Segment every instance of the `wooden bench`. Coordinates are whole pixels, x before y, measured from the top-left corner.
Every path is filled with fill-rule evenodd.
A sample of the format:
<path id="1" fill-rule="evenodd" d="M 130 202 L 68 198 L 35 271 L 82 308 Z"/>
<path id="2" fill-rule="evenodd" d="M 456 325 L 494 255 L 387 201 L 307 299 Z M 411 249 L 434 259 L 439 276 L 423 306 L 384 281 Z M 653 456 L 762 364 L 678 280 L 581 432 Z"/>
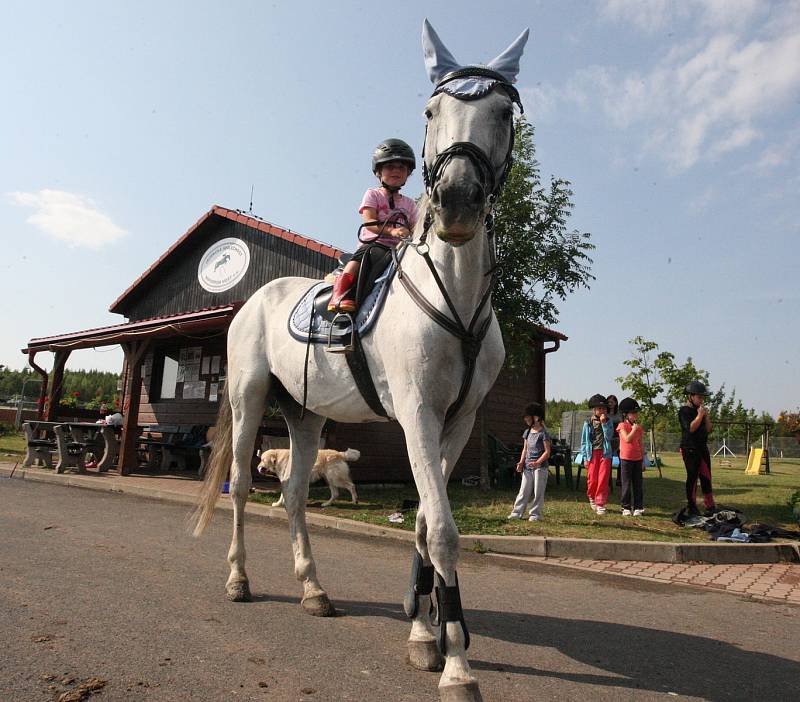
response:
<path id="1" fill-rule="evenodd" d="M 145 428 L 146 437 L 139 438 L 138 445 L 148 452 L 147 466 L 153 468 L 157 466 L 163 471 L 168 470 L 174 462 L 179 470 L 186 470 L 186 454 L 196 452 L 202 465 L 203 461 L 203 449 L 206 443 L 205 434 L 208 427 L 204 425 L 150 425 Z M 153 434 L 159 435 L 154 439 Z"/>
<path id="2" fill-rule="evenodd" d="M 23 463 L 23 467 L 29 467 L 41 462 L 48 468 L 53 468 L 53 455 L 57 452 L 58 448 L 54 430 L 58 423 L 54 422 L 33 421 L 24 423 L 22 427 L 26 442 L 26 453 Z"/>

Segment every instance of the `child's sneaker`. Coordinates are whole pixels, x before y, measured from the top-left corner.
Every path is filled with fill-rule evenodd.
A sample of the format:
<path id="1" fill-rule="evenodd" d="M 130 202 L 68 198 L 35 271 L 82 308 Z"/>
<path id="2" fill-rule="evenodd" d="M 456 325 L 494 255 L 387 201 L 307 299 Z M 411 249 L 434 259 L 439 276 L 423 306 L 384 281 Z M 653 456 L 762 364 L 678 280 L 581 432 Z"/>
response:
<path id="1" fill-rule="evenodd" d="M 592 511 L 596 511 L 596 504 L 594 499 L 590 498 L 589 499 L 590 509 L 591 507 Z"/>
<path id="2" fill-rule="evenodd" d="M 644 509 L 637 509 L 633 511 L 633 516 L 643 516 L 644 514 Z"/>
<path id="3" fill-rule="evenodd" d="M 596 513 L 599 515 L 604 515 L 606 512 L 606 507 L 604 506 L 597 506 L 596 509 Z"/>
<path id="4" fill-rule="evenodd" d="M 507 520 L 517 520 L 521 519 L 521 516 L 517 514 L 513 513 L 511 513 L 507 518 Z"/>
<path id="5" fill-rule="evenodd" d="M 540 517 L 537 515 L 530 515 L 529 519 L 527 520 L 530 522 L 536 522 L 540 520 Z"/>
<path id="6" fill-rule="evenodd" d="M 631 516 L 632 514 L 631 510 L 627 508 L 623 508 L 625 509 L 622 509 L 622 516 Z"/>

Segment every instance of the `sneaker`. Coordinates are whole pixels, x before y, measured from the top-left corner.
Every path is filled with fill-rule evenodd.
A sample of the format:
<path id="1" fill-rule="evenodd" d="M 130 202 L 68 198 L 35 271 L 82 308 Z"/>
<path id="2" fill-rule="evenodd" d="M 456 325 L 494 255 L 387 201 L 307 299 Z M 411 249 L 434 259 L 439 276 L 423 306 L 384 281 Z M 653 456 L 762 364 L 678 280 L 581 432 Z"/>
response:
<path id="1" fill-rule="evenodd" d="M 626 508 L 624 509 L 622 509 L 622 516 L 631 516 L 632 514 L 631 510 Z"/>
<path id="2" fill-rule="evenodd" d="M 596 513 L 599 515 L 604 515 L 606 512 L 606 507 L 604 506 L 597 506 L 596 509 Z"/>
<path id="3" fill-rule="evenodd" d="M 688 508 L 687 512 L 689 516 L 700 516 L 700 512 L 696 505 L 689 505 Z"/>
<path id="4" fill-rule="evenodd" d="M 528 520 L 530 522 L 538 522 L 540 519 L 541 518 L 537 515 L 531 515 Z"/>
<path id="5" fill-rule="evenodd" d="M 507 520 L 517 520 L 521 519 L 521 516 L 514 513 L 511 513 L 507 518 Z"/>
<path id="6" fill-rule="evenodd" d="M 643 516 L 644 514 L 644 509 L 635 509 L 633 512 L 633 516 Z"/>
<path id="7" fill-rule="evenodd" d="M 590 508 L 594 511 L 596 510 L 596 504 L 594 499 L 590 498 L 589 499 Z"/>

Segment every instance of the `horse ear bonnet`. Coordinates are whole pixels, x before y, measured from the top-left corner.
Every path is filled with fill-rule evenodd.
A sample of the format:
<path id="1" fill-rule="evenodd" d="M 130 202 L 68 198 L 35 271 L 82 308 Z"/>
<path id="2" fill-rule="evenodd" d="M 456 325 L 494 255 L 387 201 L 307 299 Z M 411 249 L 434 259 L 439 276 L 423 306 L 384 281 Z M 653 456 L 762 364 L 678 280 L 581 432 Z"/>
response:
<path id="1" fill-rule="evenodd" d="M 453 97 L 463 100 L 478 99 L 489 93 L 497 84 L 501 85 L 509 95 L 510 99 L 517 104 L 522 113 L 523 109 L 518 92 L 511 85 L 516 79 L 519 68 L 519 62 L 529 35 L 528 28 L 502 53 L 486 65 L 472 65 L 462 66 L 451 54 L 426 18 L 423 25 L 422 42 L 425 65 L 431 82 L 437 87 L 434 93 L 445 92 Z"/>

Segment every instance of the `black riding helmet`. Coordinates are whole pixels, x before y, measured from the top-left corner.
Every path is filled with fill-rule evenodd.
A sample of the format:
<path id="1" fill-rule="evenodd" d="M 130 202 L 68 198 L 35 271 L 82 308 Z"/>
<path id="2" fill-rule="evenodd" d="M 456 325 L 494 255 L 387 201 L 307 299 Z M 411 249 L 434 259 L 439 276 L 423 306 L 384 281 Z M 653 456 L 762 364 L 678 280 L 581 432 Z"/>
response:
<path id="1" fill-rule="evenodd" d="M 525 416 L 538 417 L 541 422 L 545 421 L 544 411 L 544 407 L 539 403 L 532 403 L 525 406 L 524 413 Z"/>
<path id="2" fill-rule="evenodd" d="M 597 407 L 603 407 L 608 408 L 608 402 L 606 397 L 599 394 L 594 394 L 589 400 L 587 404 L 590 409 Z"/>
<path id="3" fill-rule="evenodd" d="M 379 175 L 379 167 L 383 164 L 393 161 L 400 161 L 409 166 L 409 172 L 413 172 L 416 167 L 416 159 L 412 148 L 404 140 L 393 138 L 389 138 L 380 143 L 376 148 L 372 157 L 372 170 L 375 175 Z"/>
<path id="4" fill-rule="evenodd" d="M 619 411 L 624 414 L 631 412 L 638 412 L 642 410 L 639 404 L 635 399 L 630 397 L 625 397 L 619 404 Z"/>
<path id="5" fill-rule="evenodd" d="M 685 387 L 683 392 L 687 395 L 701 395 L 706 396 L 711 395 L 704 383 L 697 381 L 690 381 Z"/>

